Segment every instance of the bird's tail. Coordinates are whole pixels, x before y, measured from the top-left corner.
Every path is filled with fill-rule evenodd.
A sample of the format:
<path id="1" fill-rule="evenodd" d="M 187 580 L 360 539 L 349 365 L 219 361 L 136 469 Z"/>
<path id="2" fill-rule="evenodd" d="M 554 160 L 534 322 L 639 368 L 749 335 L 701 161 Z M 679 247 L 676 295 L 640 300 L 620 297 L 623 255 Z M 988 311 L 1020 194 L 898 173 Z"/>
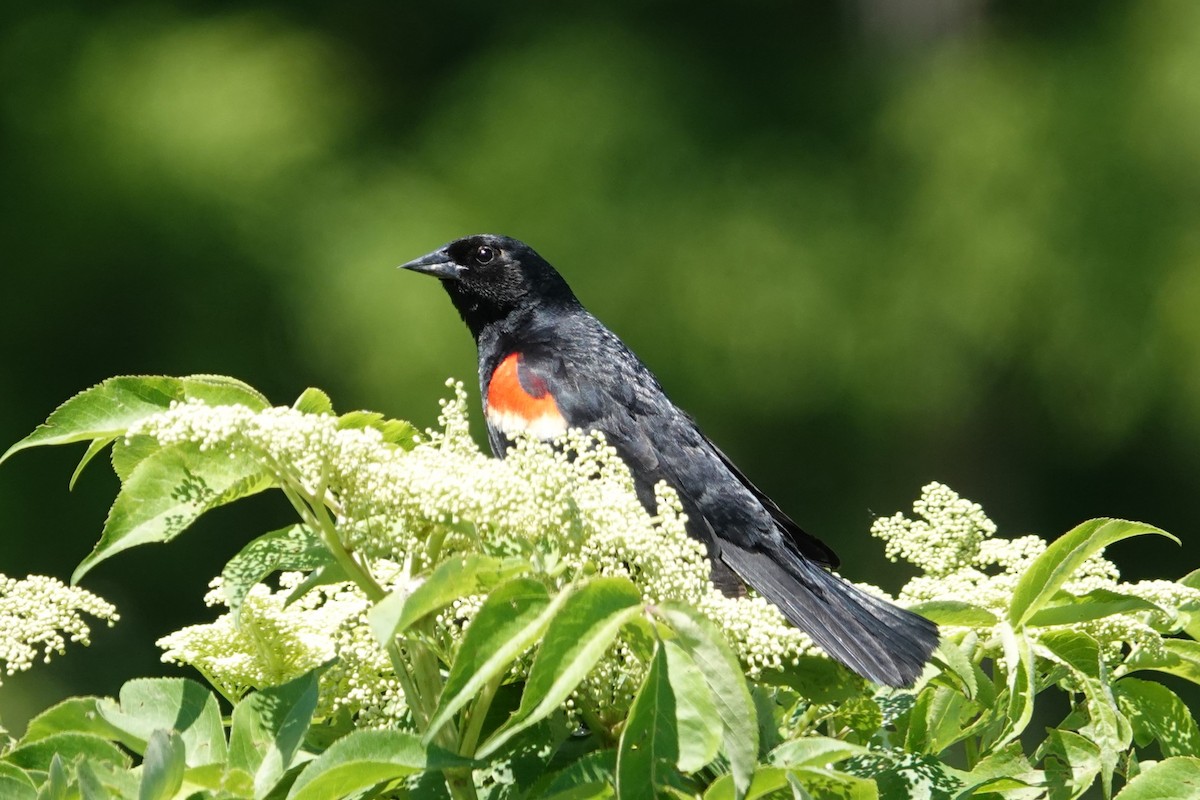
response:
<path id="1" fill-rule="evenodd" d="M 825 652 L 857 673 L 877 683 L 895 687 L 909 687 L 916 681 L 939 641 L 938 628 L 931 621 L 867 593 L 798 554 L 790 552 L 769 553 L 726 546 L 720 556 L 743 580 L 775 605 L 791 623 L 811 637 Z"/>

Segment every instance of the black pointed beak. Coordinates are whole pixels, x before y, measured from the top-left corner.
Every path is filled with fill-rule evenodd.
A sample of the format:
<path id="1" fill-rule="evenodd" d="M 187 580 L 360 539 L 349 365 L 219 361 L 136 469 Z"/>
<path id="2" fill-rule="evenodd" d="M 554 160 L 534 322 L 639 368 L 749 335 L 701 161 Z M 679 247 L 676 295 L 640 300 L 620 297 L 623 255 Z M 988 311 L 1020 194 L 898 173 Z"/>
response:
<path id="1" fill-rule="evenodd" d="M 429 275 L 445 280 L 459 280 L 462 269 L 444 249 L 440 249 L 419 258 L 403 264 L 398 267 Z"/>

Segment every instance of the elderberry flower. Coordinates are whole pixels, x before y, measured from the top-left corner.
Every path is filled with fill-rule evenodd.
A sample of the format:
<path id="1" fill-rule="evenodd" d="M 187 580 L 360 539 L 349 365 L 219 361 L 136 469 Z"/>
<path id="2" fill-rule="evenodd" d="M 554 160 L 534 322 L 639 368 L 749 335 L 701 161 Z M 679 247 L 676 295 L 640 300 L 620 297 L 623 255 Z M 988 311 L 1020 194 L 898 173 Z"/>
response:
<path id="1" fill-rule="evenodd" d="M 89 645 L 91 629 L 82 614 L 87 614 L 112 626 L 120 619 L 115 607 L 98 596 L 78 587 L 69 587 L 53 577 L 32 575 L 19 580 L 0 574 L 0 661 L 8 676 L 29 669 L 40 654 L 44 662 L 49 662 L 55 653 L 64 654 L 67 640 Z"/>

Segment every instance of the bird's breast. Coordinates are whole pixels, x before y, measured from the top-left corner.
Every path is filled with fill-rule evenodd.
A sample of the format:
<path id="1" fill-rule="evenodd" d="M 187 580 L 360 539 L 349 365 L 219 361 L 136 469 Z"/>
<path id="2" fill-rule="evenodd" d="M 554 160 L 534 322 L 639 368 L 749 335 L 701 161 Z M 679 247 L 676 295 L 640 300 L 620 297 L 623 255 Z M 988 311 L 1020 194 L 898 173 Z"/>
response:
<path id="1" fill-rule="evenodd" d="M 540 439 L 550 439 L 561 435 L 567 431 L 568 425 L 546 381 L 524 367 L 519 353 L 512 353 L 502 360 L 493 373 L 487 386 L 486 415 L 489 425 L 510 437 L 525 433 Z"/>

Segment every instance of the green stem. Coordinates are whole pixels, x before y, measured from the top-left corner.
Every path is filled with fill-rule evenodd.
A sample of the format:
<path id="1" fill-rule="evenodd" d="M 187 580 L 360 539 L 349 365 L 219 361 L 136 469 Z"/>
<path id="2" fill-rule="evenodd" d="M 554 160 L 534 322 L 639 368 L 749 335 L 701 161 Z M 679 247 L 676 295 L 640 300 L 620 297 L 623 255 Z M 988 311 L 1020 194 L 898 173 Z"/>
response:
<path id="1" fill-rule="evenodd" d="M 488 712 L 501 683 L 501 677 L 497 676 L 486 683 L 468 712 L 458 751 L 462 755 L 469 758 L 473 756 L 482 731 L 482 727 Z"/>

